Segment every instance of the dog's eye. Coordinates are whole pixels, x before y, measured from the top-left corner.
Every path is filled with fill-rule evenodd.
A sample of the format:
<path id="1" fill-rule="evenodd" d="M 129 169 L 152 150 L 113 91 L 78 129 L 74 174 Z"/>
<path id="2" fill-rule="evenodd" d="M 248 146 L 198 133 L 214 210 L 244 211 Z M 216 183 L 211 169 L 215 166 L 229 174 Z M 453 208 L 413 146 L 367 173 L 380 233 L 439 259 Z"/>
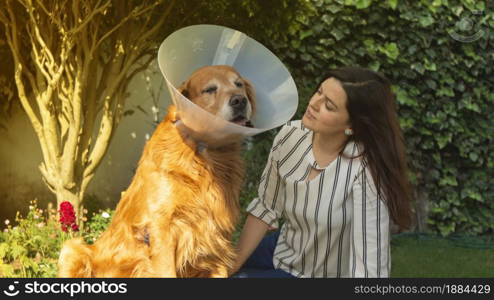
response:
<path id="1" fill-rule="evenodd" d="M 243 87 L 243 83 L 241 82 L 235 82 L 235 85 L 239 88 Z"/>
<path id="2" fill-rule="evenodd" d="M 213 87 L 209 87 L 203 90 L 202 93 L 211 93 L 209 94 L 216 92 L 217 88 L 216 86 L 211 86 Z"/>

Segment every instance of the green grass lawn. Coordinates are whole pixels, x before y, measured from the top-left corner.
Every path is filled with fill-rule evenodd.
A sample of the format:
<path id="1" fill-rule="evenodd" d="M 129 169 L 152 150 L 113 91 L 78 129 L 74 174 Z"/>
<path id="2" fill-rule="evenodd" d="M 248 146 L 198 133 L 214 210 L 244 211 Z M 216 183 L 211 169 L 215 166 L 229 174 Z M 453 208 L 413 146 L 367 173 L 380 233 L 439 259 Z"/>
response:
<path id="1" fill-rule="evenodd" d="M 450 278 L 459 277 L 483 277 L 494 278 L 494 247 L 479 247 L 465 239 L 455 240 L 440 238 L 413 236 L 393 236 L 391 244 L 392 266 L 391 277 L 417 277 L 421 278 L 440 277 Z"/>

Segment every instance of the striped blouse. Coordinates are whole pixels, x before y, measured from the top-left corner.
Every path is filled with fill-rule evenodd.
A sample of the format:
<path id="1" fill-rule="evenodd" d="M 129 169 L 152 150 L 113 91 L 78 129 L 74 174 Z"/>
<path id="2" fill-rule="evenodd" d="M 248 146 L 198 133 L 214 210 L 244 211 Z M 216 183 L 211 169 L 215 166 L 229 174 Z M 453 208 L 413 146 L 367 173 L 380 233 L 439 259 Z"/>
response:
<path id="1" fill-rule="evenodd" d="M 276 268 L 284 270 L 298 277 L 389 277 L 391 264 L 390 249 L 389 215 L 386 204 L 379 198 L 369 169 L 363 165 L 361 157 L 352 159 L 344 158 L 357 156 L 362 148 L 353 142 L 349 142 L 343 151 L 345 155 L 340 155 L 327 166 L 323 168 L 317 165 L 312 150 L 312 131 L 305 128 L 300 121 L 289 121 L 275 137 L 271 151 L 259 185 L 258 196 L 247 206 L 247 212 L 276 228 L 281 217 L 284 221 L 273 257 L 273 263 Z M 307 181 L 311 168 L 322 170 L 314 179 Z"/>

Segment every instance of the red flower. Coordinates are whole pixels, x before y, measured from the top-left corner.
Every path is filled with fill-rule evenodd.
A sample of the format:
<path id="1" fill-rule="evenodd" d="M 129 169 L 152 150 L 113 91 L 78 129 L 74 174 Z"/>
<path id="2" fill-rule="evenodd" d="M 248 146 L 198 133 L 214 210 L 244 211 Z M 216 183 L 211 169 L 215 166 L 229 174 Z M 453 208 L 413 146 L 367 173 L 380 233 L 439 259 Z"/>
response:
<path id="1" fill-rule="evenodd" d="M 62 229 L 62 231 L 67 232 L 70 227 L 73 231 L 78 231 L 79 229 L 77 224 L 76 223 L 76 218 L 74 208 L 70 202 L 66 201 L 65 201 L 60 204 L 60 211 L 59 209 L 60 217 L 60 221 Z"/>

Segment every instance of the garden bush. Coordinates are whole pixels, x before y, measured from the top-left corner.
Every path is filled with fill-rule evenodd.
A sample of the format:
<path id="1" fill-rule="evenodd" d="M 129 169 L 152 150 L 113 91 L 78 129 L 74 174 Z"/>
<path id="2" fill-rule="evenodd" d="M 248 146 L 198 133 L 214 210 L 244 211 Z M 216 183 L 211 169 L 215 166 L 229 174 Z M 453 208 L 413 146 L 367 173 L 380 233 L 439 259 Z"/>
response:
<path id="1" fill-rule="evenodd" d="M 70 230 L 66 232 L 62 230 L 60 222 L 57 218 L 55 209 L 50 205 L 45 209 L 39 208 L 36 201 L 32 201 L 29 206 L 29 210 L 26 216 L 21 216 L 18 212 L 15 221 L 5 220 L 6 228 L 3 232 L 0 232 L 0 278 L 5 277 L 22 277 L 26 278 L 39 277 L 56 277 L 57 273 L 57 262 L 61 247 L 64 241 L 77 236 L 81 236 L 89 243 L 93 243 L 108 226 L 112 216 L 112 210 L 99 211 L 93 214 L 90 219 L 86 221 L 82 230 L 77 232 Z"/>

